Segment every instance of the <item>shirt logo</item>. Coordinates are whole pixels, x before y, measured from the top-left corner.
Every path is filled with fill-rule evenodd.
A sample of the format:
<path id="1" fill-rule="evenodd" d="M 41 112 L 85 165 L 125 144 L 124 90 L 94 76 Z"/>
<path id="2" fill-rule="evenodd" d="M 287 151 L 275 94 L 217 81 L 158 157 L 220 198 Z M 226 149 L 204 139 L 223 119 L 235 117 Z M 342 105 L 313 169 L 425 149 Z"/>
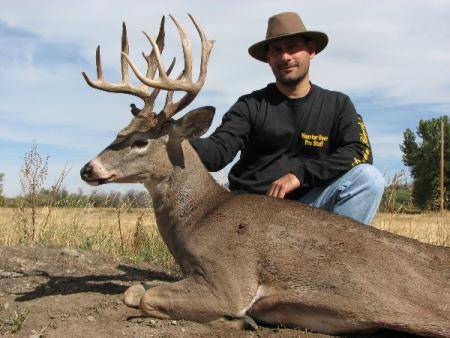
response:
<path id="1" fill-rule="evenodd" d="M 309 134 L 302 132 L 300 136 L 303 141 L 305 146 L 320 147 L 318 148 L 324 147 L 325 144 L 328 140 L 328 136 L 323 135 L 319 134 Z"/>
<path id="2" fill-rule="evenodd" d="M 360 140 L 364 147 L 364 149 L 362 153 L 359 157 L 354 157 L 353 159 L 352 166 L 358 165 L 359 164 L 368 162 L 371 151 L 369 145 L 368 135 L 364 124 L 360 116 L 357 117 L 357 122 L 360 128 L 359 136 Z"/>

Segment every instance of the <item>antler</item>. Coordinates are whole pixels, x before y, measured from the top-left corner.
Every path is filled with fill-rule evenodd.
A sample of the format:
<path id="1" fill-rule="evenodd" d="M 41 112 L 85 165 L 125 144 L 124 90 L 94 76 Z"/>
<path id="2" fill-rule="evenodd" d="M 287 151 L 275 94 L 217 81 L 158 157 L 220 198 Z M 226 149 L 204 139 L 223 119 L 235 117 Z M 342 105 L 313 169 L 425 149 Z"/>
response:
<path id="1" fill-rule="evenodd" d="M 159 33 L 156 41 L 143 31 L 153 48 L 152 52 L 148 55 L 142 54 L 147 62 L 147 71 L 145 76 L 140 72 L 129 56 L 129 48 L 125 23 L 123 23 L 122 35 L 121 64 L 122 81 L 118 84 L 114 84 L 104 80 L 101 63 L 100 50 L 100 46 L 97 47 L 96 55 L 97 75 L 97 81 L 93 81 L 83 72 L 83 76 L 88 84 L 92 87 L 103 91 L 124 93 L 136 96 L 144 100 L 145 104 L 141 112 L 132 104 L 132 110 L 133 114 L 141 114 L 148 115 L 152 112 L 156 98 L 161 90 L 167 90 L 165 104 L 159 116 L 162 121 L 167 120 L 192 102 L 202 87 L 205 81 L 209 56 L 215 41 L 207 39 L 203 31 L 192 15 L 188 14 L 200 36 L 202 46 L 200 72 L 196 82 L 192 82 L 192 54 L 191 45 L 186 33 L 182 27 L 171 14 L 170 17 L 177 27 L 181 38 L 184 58 L 184 68 L 180 75 L 175 79 L 170 79 L 169 76 L 175 64 L 175 57 L 166 72 L 161 58 L 161 54 L 164 48 L 164 24 L 165 20 L 164 15 L 161 21 Z M 129 65 L 138 79 L 142 82 L 142 86 L 135 86 L 129 81 L 128 66 Z M 173 95 L 174 91 L 184 91 L 187 93 L 176 102 L 173 102 Z M 154 76 L 158 68 L 159 77 L 155 81 Z M 149 87 L 154 88 L 152 92 L 149 91 Z"/>
<path id="2" fill-rule="evenodd" d="M 143 76 L 126 52 L 122 52 L 122 55 L 128 63 L 139 80 L 146 85 L 158 89 L 168 90 L 165 104 L 160 116 L 163 120 L 167 120 L 192 102 L 202 87 L 206 79 L 207 67 L 210 53 L 214 43 L 213 39 L 208 41 L 203 31 L 192 15 L 188 14 L 200 36 L 202 46 L 200 72 L 197 80 L 194 84 L 192 80 L 192 54 L 191 45 L 186 33 L 182 27 L 171 14 L 170 17 L 177 27 L 181 38 L 184 58 L 184 69 L 178 77 L 174 80 L 169 78 L 169 74 L 170 66 L 166 73 L 161 56 L 161 50 L 156 42 L 144 32 L 146 36 L 153 48 L 159 74 L 159 78 L 155 81 L 147 76 Z M 183 97 L 176 102 L 173 102 L 173 91 L 185 91 L 186 93 Z"/>
<path id="3" fill-rule="evenodd" d="M 94 88 L 109 92 L 123 93 L 132 95 L 141 98 L 145 103 L 141 113 L 152 112 L 155 100 L 161 89 L 156 89 L 151 92 L 149 90 L 149 86 L 146 85 L 136 86 L 131 83 L 129 77 L 127 59 L 129 52 L 129 46 L 127 36 L 127 32 L 125 22 L 122 26 L 121 49 L 121 68 L 122 80 L 120 83 L 116 84 L 111 83 L 104 80 L 101 62 L 100 46 L 97 47 L 96 52 L 97 81 L 91 80 L 85 72 L 81 72 L 88 85 Z M 148 55 L 142 53 L 147 62 L 147 66 L 146 78 L 154 78 L 157 68 L 155 60 L 156 56 L 155 49 Z M 164 26 L 165 18 L 163 15 L 160 25 L 159 33 L 155 44 L 158 49 L 158 53 L 164 49 L 164 35 L 165 37 Z M 167 72 L 169 75 L 175 64 L 175 58 L 174 58 Z M 136 115 L 141 111 L 132 109 L 133 114 Z"/>

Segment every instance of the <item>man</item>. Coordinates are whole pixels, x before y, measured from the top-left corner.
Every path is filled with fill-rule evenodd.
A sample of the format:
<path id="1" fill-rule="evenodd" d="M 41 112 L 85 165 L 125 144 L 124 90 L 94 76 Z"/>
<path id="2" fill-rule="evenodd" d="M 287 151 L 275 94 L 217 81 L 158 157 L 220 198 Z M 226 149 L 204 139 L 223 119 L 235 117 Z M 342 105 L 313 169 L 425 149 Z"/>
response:
<path id="1" fill-rule="evenodd" d="M 266 39 L 249 47 L 249 55 L 269 65 L 277 81 L 262 89 L 241 97 L 224 116 L 222 123 L 210 137 L 190 141 L 209 171 L 217 171 L 233 160 L 237 152 L 241 151 L 240 159 L 232 168 L 229 174 L 230 190 L 238 192 L 264 194 L 276 198 L 289 198 L 356 219 L 365 224 L 370 223 L 380 202 L 384 186 L 383 176 L 372 165 L 372 153 L 363 121 L 357 113 L 349 97 L 342 93 L 325 90 L 311 83 L 309 77 L 310 61 L 327 46 L 328 38 L 325 33 L 307 30 L 298 14 L 290 12 L 277 14 L 269 19 Z"/>

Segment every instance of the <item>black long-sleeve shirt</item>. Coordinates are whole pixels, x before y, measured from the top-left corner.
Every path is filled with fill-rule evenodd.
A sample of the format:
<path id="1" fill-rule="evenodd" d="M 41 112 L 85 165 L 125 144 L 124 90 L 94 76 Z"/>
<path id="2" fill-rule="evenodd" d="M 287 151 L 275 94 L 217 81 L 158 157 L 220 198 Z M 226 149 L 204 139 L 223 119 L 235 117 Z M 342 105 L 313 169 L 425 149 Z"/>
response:
<path id="1" fill-rule="evenodd" d="M 288 197 L 297 198 L 303 195 L 313 187 L 325 185 L 343 174 L 356 165 L 362 163 L 372 163 L 372 154 L 366 130 L 363 121 L 356 111 L 349 97 L 342 93 L 326 90 L 312 84 L 310 92 L 304 97 L 299 99 L 289 99 L 278 90 L 275 84 L 269 84 L 267 87 L 241 97 L 224 116 L 221 124 L 212 135 L 207 138 L 190 140 L 202 161 L 209 171 L 218 171 L 232 161 L 238 151 L 241 151 L 240 160 L 230 169 L 229 180 L 231 190 L 242 190 L 252 193 L 265 194 L 272 182 L 289 173 L 296 175 L 301 183 L 301 187 Z"/>

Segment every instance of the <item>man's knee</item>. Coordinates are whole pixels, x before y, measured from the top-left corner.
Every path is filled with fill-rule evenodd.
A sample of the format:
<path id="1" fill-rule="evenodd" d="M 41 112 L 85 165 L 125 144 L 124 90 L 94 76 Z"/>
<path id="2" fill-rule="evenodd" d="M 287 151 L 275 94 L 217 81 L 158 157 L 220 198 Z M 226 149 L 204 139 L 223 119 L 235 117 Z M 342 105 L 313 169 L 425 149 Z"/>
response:
<path id="1" fill-rule="evenodd" d="M 385 185 L 385 181 L 382 174 L 377 168 L 372 165 L 368 164 L 360 164 L 355 167 L 351 170 L 356 177 L 355 180 L 363 184 L 373 193 L 379 195 L 383 193 Z"/>

